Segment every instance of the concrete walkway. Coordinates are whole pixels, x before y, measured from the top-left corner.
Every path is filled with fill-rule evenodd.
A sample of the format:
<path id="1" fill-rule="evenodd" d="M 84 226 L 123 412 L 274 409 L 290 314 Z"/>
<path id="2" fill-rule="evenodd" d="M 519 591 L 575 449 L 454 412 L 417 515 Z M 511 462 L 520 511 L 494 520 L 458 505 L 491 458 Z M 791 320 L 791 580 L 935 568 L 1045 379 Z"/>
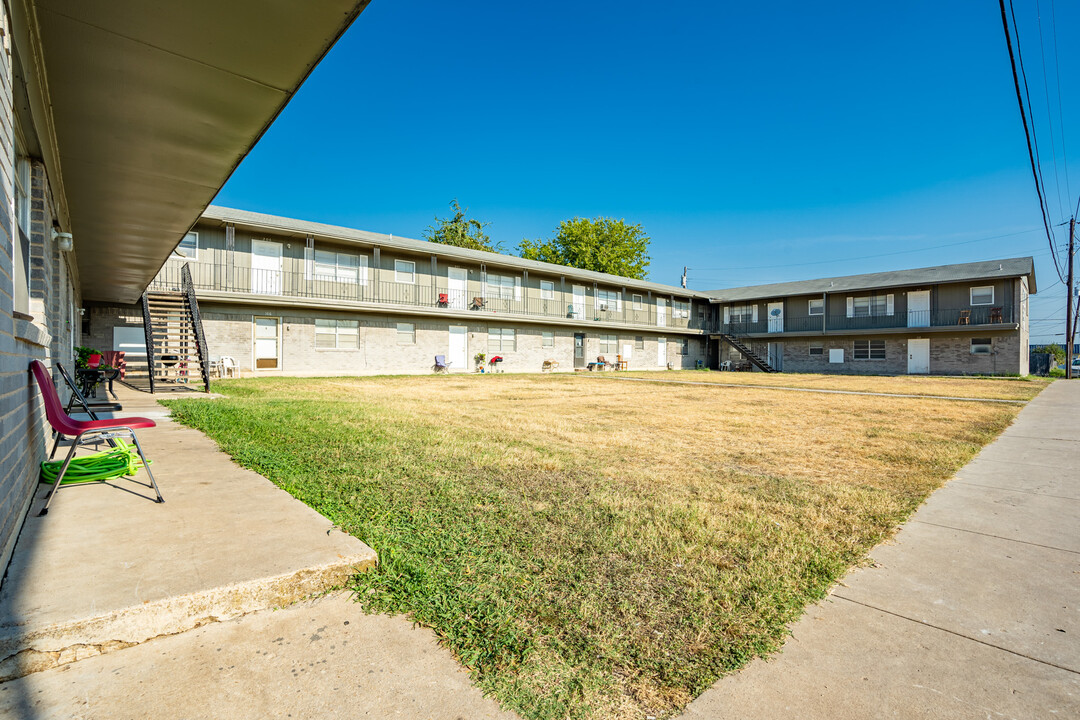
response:
<path id="1" fill-rule="evenodd" d="M 825 602 L 811 608 L 794 626 L 782 653 L 768 662 L 756 661 L 741 672 L 723 679 L 689 706 L 684 719 L 768 718 L 833 719 L 852 718 L 1080 718 L 1080 381 L 1057 381 L 1028 404 L 1011 427 L 923 505 L 892 541 L 873 550 L 874 566 L 851 572 Z"/>

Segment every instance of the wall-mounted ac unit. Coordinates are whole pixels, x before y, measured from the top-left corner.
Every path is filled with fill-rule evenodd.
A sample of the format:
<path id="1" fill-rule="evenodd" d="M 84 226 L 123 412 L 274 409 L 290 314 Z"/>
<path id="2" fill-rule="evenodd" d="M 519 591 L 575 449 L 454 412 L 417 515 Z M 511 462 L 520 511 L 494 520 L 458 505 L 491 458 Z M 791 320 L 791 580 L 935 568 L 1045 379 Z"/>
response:
<path id="1" fill-rule="evenodd" d="M 599 308 L 602 311 L 607 311 L 608 309 L 608 304 L 606 303 L 600 303 Z"/>

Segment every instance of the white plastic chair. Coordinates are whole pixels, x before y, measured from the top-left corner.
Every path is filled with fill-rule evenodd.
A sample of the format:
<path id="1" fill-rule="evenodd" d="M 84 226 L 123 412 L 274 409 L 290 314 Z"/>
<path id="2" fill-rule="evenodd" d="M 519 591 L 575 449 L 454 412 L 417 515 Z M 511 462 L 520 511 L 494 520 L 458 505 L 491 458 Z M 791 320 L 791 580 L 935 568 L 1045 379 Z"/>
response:
<path id="1" fill-rule="evenodd" d="M 235 359 L 230 356 L 222 356 L 219 360 L 221 378 L 230 376 L 239 377 L 239 368 Z"/>

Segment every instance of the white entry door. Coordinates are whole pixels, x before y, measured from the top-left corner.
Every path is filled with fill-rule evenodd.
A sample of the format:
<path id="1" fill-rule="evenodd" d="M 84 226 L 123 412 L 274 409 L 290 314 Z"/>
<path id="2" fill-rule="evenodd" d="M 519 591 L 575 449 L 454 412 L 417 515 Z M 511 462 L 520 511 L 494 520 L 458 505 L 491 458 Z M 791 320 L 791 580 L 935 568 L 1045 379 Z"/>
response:
<path id="1" fill-rule="evenodd" d="M 916 291 L 907 293 L 908 317 L 908 327 L 930 327 L 930 291 Z"/>
<path id="2" fill-rule="evenodd" d="M 908 374 L 929 374 L 930 347 L 930 339 L 908 339 Z"/>
<path id="3" fill-rule="evenodd" d="M 254 317 L 254 368 L 259 369 L 276 369 L 280 368 L 279 359 L 280 338 L 279 327 L 279 319 L 275 317 Z"/>
<path id="4" fill-rule="evenodd" d="M 448 267 L 448 303 L 450 308 L 464 310 L 467 306 L 467 270 L 463 268 Z"/>
<path id="5" fill-rule="evenodd" d="M 451 325 L 449 328 L 449 342 L 447 360 L 450 362 L 450 371 L 463 371 L 467 370 L 468 343 L 467 339 L 468 335 L 468 330 L 467 326 L 461 326 Z"/>
<path id="6" fill-rule="evenodd" d="M 768 332 L 773 333 L 784 332 L 784 307 L 783 302 L 768 303 L 767 311 L 768 317 Z"/>
<path id="7" fill-rule="evenodd" d="M 276 242 L 257 240 L 252 240 L 251 265 L 251 292 L 257 294 L 278 295 L 282 294 L 282 245 Z"/>
<path id="8" fill-rule="evenodd" d="M 584 316 L 586 303 L 586 287 L 575 284 L 572 288 L 573 304 L 572 311 L 575 318 L 581 318 Z"/>
<path id="9" fill-rule="evenodd" d="M 662 337 L 657 340 L 658 347 L 657 356 L 657 367 L 666 367 L 667 363 L 667 357 L 666 338 Z"/>
<path id="10" fill-rule="evenodd" d="M 661 298 L 657 298 L 657 325 L 661 327 L 665 327 L 667 323 L 667 303 L 665 299 Z"/>

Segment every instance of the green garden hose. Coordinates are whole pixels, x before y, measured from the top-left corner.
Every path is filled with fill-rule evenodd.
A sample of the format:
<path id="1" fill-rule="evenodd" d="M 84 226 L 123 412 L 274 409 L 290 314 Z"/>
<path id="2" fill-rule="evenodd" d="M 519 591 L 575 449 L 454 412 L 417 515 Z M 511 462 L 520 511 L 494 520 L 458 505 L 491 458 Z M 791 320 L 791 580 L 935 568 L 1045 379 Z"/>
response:
<path id="1" fill-rule="evenodd" d="M 72 459 L 61 483 L 65 485 L 102 481 L 136 474 L 143 464 L 137 453 L 127 444 L 119 440 L 115 440 L 115 445 L 112 449 Z M 42 481 L 49 484 L 54 484 L 64 463 L 60 460 L 42 462 L 41 468 Z"/>

